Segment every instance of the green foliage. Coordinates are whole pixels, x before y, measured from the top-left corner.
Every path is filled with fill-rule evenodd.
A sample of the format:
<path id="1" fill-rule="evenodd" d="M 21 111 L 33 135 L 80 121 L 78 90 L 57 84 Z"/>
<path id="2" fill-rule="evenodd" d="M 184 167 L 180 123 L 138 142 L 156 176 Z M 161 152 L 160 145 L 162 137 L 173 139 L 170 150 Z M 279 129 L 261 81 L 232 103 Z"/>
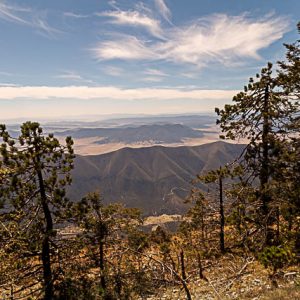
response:
<path id="1" fill-rule="evenodd" d="M 38 123 L 26 122 L 21 127 L 21 135 L 16 139 L 12 138 L 6 129 L 5 125 L 0 125 L 0 136 L 3 142 L 0 148 L 0 152 L 2 159 L 0 166 L 2 170 L 0 196 L 5 202 L 12 205 L 16 209 L 23 209 L 26 205 L 28 201 L 35 202 L 38 197 L 39 185 L 38 180 L 38 172 L 43 173 L 43 180 L 45 191 L 48 195 L 48 199 L 53 206 L 67 205 L 67 200 L 65 197 L 64 187 L 71 183 L 70 171 L 73 167 L 74 152 L 72 148 L 73 142 L 71 138 L 66 138 L 66 146 L 62 146 L 59 142 L 52 134 L 44 135 L 42 129 Z M 6 173 L 5 177 L 2 172 Z"/>
<path id="2" fill-rule="evenodd" d="M 149 238 L 151 243 L 158 244 L 169 243 L 170 241 L 170 237 L 169 233 L 164 230 L 161 226 L 157 226 L 157 228 L 153 231 L 151 233 Z"/>
<path id="3" fill-rule="evenodd" d="M 292 261 L 294 257 L 293 253 L 291 251 L 288 247 L 278 246 L 271 246 L 269 247 L 265 247 L 263 251 L 259 254 L 259 260 L 266 268 L 271 267 L 274 273 L 278 270 L 282 268 Z"/>
<path id="4" fill-rule="evenodd" d="M 61 300 L 59 299 L 70 300 L 96 300 L 95 296 L 97 293 L 93 285 L 93 280 L 87 277 L 82 277 L 78 278 L 72 277 L 66 277 L 61 281 L 57 284 L 56 289 L 57 290 L 54 297 L 55 300 Z"/>
<path id="5" fill-rule="evenodd" d="M 135 295 L 142 295 L 148 292 L 151 286 L 151 281 L 150 274 L 143 269 L 139 255 L 142 255 L 149 245 L 149 240 L 148 235 L 143 232 L 139 228 L 142 222 L 142 218 L 138 209 L 131 208 L 127 208 L 120 204 L 104 204 L 103 199 L 99 193 L 90 193 L 79 202 L 74 208 L 73 216 L 82 230 L 78 237 L 85 250 L 84 258 L 85 262 L 83 270 L 81 272 L 82 276 L 88 277 L 90 273 L 97 274 L 93 279 L 100 278 L 100 282 L 94 280 L 92 287 L 97 293 L 101 299 L 129 299 Z"/>
<path id="6" fill-rule="evenodd" d="M 142 252 L 149 247 L 149 238 L 147 234 L 140 230 L 136 229 L 130 232 L 128 236 L 129 247 L 130 247 L 135 251 Z"/>
<path id="7" fill-rule="evenodd" d="M 38 284 L 43 277 L 43 287 L 45 291 L 45 299 L 50 299 L 53 294 L 53 285 L 56 274 L 59 270 L 54 270 L 54 263 L 56 259 L 53 249 L 57 241 L 56 226 L 65 222 L 70 203 L 65 195 L 65 187 L 71 183 L 70 171 L 73 167 L 74 152 L 72 148 L 73 142 L 71 138 L 66 138 L 66 146 L 62 146 L 52 134 L 45 135 L 37 122 L 27 122 L 22 125 L 20 134 L 17 139 L 11 137 L 4 125 L 0 125 L 0 138 L 2 142 L 0 149 L 0 168 L 1 172 L 0 181 L 0 197 L 2 204 L 0 216 L 0 245 L 5 251 L 2 258 L 12 263 L 10 268 L 5 269 L 5 283 L 9 284 L 10 274 L 16 272 L 17 276 L 12 280 L 18 285 L 23 286 L 32 281 L 38 281 L 34 287 L 38 289 Z"/>
<path id="8" fill-rule="evenodd" d="M 273 74 L 273 67 L 271 63 L 261 70 L 261 74 L 256 74 L 256 79 L 250 78 L 248 85 L 234 97 L 232 105 L 225 105 L 224 109 L 215 109 L 219 117 L 218 122 L 223 133 L 222 138 L 234 140 L 242 139 L 248 143 L 245 149 L 242 164 L 245 174 L 239 178 L 247 184 L 251 183 L 256 195 L 256 223 L 260 232 L 265 233 L 263 244 L 271 245 L 280 241 L 274 236 L 273 227 L 274 223 L 278 222 L 280 206 L 280 199 L 287 198 L 290 205 L 295 201 L 289 186 L 294 182 L 292 189 L 296 188 L 295 180 L 289 171 L 297 165 L 299 160 L 299 151 L 296 150 L 299 145 L 299 100 L 299 69 L 299 60 L 300 56 L 299 41 L 294 44 L 286 45 L 287 51 L 287 61 L 278 63 L 280 68 L 277 76 Z M 274 193 L 276 184 L 286 186 L 285 196 L 281 197 L 280 194 Z M 300 169 L 295 170 L 298 175 Z M 242 205 L 248 202 L 244 200 Z"/>
<path id="9" fill-rule="evenodd" d="M 296 96 L 299 100 L 300 96 L 300 38 L 295 43 L 291 44 L 284 44 L 287 50 L 286 55 L 286 61 L 280 61 L 279 64 L 280 68 L 279 73 L 279 78 L 281 86 L 283 86 L 286 94 Z M 298 31 L 300 34 L 300 21 L 297 26 L 298 27 Z"/>
<path id="10" fill-rule="evenodd" d="M 225 105 L 224 109 L 215 109 L 219 117 L 218 123 L 225 134 L 224 138 L 234 140 L 241 139 L 247 139 L 249 143 L 246 150 L 245 159 L 248 169 L 254 171 L 255 176 L 260 176 L 265 175 L 268 179 L 275 170 L 272 167 L 271 159 L 276 158 L 277 151 L 283 138 L 288 132 L 288 126 L 291 122 L 293 114 L 297 111 L 297 103 L 285 97 L 285 93 L 279 88 L 277 79 L 272 76 L 272 64 L 269 63 L 266 68 L 263 68 L 257 80 L 250 78 L 249 83 L 245 91 L 239 93 L 233 99 L 234 104 L 230 105 Z M 264 166 L 264 159 L 270 160 L 267 166 Z M 262 151 L 267 147 L 268 152 L 264 156 Z M 264 171 L 263 167 L 269 168 Z"/>

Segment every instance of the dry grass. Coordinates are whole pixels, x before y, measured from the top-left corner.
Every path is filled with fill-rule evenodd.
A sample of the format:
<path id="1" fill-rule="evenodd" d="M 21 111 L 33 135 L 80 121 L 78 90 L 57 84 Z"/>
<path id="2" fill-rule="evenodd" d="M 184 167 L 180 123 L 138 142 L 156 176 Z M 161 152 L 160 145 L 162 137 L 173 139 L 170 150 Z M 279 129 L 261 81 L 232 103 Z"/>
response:
<path id="1" fill-rule="evenodd" d="M 260 298 L 258 299 L 265 300 L 289 300 L 299 300 L 300 298 L 300 286 L 293 286 L 293 287 L 277 289 L 267 292 Z"/>
<path id="2" fill-rule="evenodd" d="M 231 300 L 235 299 L 240 300 L 281 300 L 285 299 L 292 300 L 300 300 L 300 268 L 286 269 L 277 280 L 278 288 L 273 287 L 269 276 L 269 272 L 255 260 L 250 258 L 247 260 L 239 256 L 233 255 L 225 255 L 224 257 L 214 260 L 212 264 L 205 268 L 204 274 L 209 281 L 200 280 L 196 273 L 190 277 L 188 284 L 193 300 Z M 147 298 L 153 300 L 159 299 L 170 300 L 182 300 L 187 298 L 181 286 L 174 286 L 163 290 L 155 296 Z M 295 274 L 292 276 L 283 276 L 290 273 Z"/>

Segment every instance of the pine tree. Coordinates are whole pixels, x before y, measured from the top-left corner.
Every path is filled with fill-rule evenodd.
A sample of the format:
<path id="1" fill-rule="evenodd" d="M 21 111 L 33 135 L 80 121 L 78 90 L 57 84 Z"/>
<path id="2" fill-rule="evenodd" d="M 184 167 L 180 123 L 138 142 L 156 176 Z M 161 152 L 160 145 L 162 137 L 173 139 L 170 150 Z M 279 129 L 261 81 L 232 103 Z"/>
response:
<path id="1" fill-rule="evenodd" d="M 241 139 L 246 140 L 248 144 L 245 150 L 244 159 L 244 163 L 245 169 L 248 175 L 258 182 L 257 196 L 260 201 L 260 209 L 257 211 L 262 221 L 260 225 L 264 231 L 265 240 L 264 245 L 271 245 L 274 241 L 274 234 L 272 227 L 274 221 L 276 209 L 274 205 L 272 193 L 270 187 L 271 180 L 277 171 L 276 164 L 280 150 L 290 131 L 289 127 L 297 110 L 297 103 L 287 97 L 285 91 L 279 86 L 278 79 L 272 75 L 272 64 L 268 63 L 267 67 L 262 69 L 261 74 L 256 76 L 257 80 L 250 78 L 249 83 L 244 89 L 244 91 L 236 95 L 233 99 L 234 104 L 225 106 L 222 110 L 215 108 L 219 118 L 218 123 L 225 134 L 221 138 L 234 140 Z"/>
<path id="2" fill-rule="evenodd" d="M 296 97 L 296 98 L 300 99 L 300 39 L 294 43 L 290 44 L 284 44 L 287 50 L 286 55 L 286 60 L 278 62 L 280 68 L 279 71 L 278 77 L 280 84 L 284 89 L 287 95 Z M 297 26 L 300 35 L 300 21 Z"/>
<path id="3" fill-rule="evenodd" d="M 73 166 L 73 160 L 74 156 L 72 147 L 73 143 L 71 138 L 66 138 L 66 146 L 62 146 L 52 134 L 46 136 L 38 123 L 26 122 L 21 127 L 21 133 L 17 139 L 11 137 L 4 124 L 0 126 L 0 136 L 3 140 L 0 148 L 1 158 L 0 168 L 5 171 L 1 174 L 0 197 L 4 203 L 0 217 L 4 234 L 1 238 L 1 243 L 7 250 L 7 255 L 12 254 L 15 259 L 17 275 L 20 277 L 16 279 L 18 285 L 22 284 L 22 280 L 27 280 L 27 284 L 33 284 L 37 286 L 42 282 L 44 294 L 44 299 L 53 299 L 54 293 L 54 284 L 57 274 L 53 273 L 54 255 L 53 248 L 55 244 L 55 240 L 57 225 L 62 222 L 69 207 L 69 203 L 65 193 L 65 188 L 71 181 L 70 172 Z M 41 260 L 43 266 L 35 265 L 35 256 Z M 42 269 L 42 274 L 38 271 Z"/>
<path id="4" fill-rule="evenodd" d="M 228 167 L 228 166 L 224 167 L 220 167 L 220 168 L 216 170 L 212 170 L 203 175 L 197 175 L 197 180 L 203 183 L 208 184 L 214 183 L 217 184 L 219 205 L 218 210 L 219 222 L 219 246 L 221 253 L 225 253 L 226 249 L 225 248 L 225 234 L 224 232 L 225 226 L 224 197 L 224 179 L 230 177 L 230 171 Z"/>
<path id="5" fill-rule="evenodd" d="M 295 101 L 296 111 L 292 120 L 288 127 L 290 133 L 289 138 L 286 142 L 280 154 L 281 159 L 277 167 L 282 171 L 278 173 L 276 179 L 278 183 L 275 187 L 277 192 L 281 190 L 281 200 L 283 207 L 283 215 L 288 222 L 288 233 L 291 234 L 296 231 L 295 248 L 299 255 L 300 243 L 300 233 L 299 235 L 300 225 L 299 219 L 300 213 L 300 139 L 300 58 L 300 38 L 295 43 L 289 44 L 284 44 L 287 50 L 286 55 L 286 60 L 278 62 L 279 66 L 278 79 L 280 85 L 288 98 Z M 297 26 L 300 35 L 300 21 Z"/>
<path id="6" fill-rule="evenodd" d="M 99 282 L 95 281 L 96 288 L 95 297 L 99 296 L 103 299 L 125 299 L 135 291 L 139 291 L 142 287 L 142 280 L 140 266 L 140 261 L 137 256 L 147 245 L 145 237 L 138 227 L 142 222 L 139 209 L 128 208 L 116 203 L 105 205 L 102 198 L 99 193 L 90 193 L 85 197 L 74 207 L 75 211 L 74 215 L 82 232 L 79 236 L 84 246 L 87 250 L 86 261 L 86 276 L 91 276 L 91 270 L 97 270 L 97 274 L 96 278 L 99 278 Z M 134 256 L 131 255 L 133 250 Z"/>

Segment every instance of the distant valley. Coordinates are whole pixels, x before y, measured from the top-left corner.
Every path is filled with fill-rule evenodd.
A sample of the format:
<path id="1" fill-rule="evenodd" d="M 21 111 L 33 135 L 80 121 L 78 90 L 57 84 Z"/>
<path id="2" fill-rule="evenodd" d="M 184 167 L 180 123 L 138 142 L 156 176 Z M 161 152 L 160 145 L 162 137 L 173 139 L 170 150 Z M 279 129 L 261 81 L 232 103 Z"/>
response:
<path id="1" fill-rule="evenodd" d="M 180 146 L 191 146 L 203 144 L 218 140 L 219 131 L 215 124 L 215 117 L 204 115 L 190 115 L 176 116 L 170 115 L 168 116 L 149 116 L 113 119 L 90 122 L 84 122 L 74 121 L 50 123 L 45 125 L 45 129 L 50 132 L 55 132 L 55 135 L 59 137 L 61 141 L 67 136 L 72 136 L 75 142 L 75 152 L 82 155 L 97 154 L 102 154 L 117 150 L 126 147 L 136 148 L 145 147 L 150 147 L 155 145 L 159 145 L 175 147 Z"/>
<path id="2" fill-rule="evenodd" d="M 146 215 L 179 214 L 185 212 L 188 207 L 184 202 L 192 187 L 191 182 L 197 174 L 219 167 L 236 159 L 245 146 L 219 142 L 219 130 L 215 124 L 215 117 L 203 115 L 164 115 L 162 116 L 150 116 L 119 118 L 95 121 L 69 121 L 49 122 L 42 125 L 46 133 L 51 132 L 63 143 L 66 136 L 72 136 L 75 142 L 74 147 L 77 156 L 75 160 L 75 168 L 72 173 L 73 183 L 68 192 L 69 197 L 76 202 L 89 192 L 100 191 L 103 195 L 106 203 L 115 202 L 123 202 L 126 206 L 141 208 Z M 14 136 L 18 136 L 18 125 L 9 125 L 9 130 Z"/>
<path id="3" fill-rule="evenodd" d="M 179 146 L 191 146 L 203 144 L 218 140 L 219 130 L 215 124 L 216 120 L 216 116 L 199 114 L 200 115 L 148 115 L 107 118 L 95 117 L 95 120 L 67 120 L 47 121 L 39 120 L 45 132 L 54 133 L 63 144 L 65 137 L 71 135 L 75 142 L 74 147 L 76 154 L 85 155 L 102 154 L 117 150 L 126 147 L 138 148 L 159 145 L 176 147 Z M 8 128 L 11 135 L 17 137 L 19 133 L 20 123 L 9 123 Z"/>
<path id="4" fill-rule="evenodd" d="M 56 132 L 56 135 L 71 136 L 76 139 L 99 137 L 99 139 L 94 142 L 98 144 L 119 143 L 123 143 L 127 144 L 148 142 L 152 142 L 153 144 L 172 143 L 180 143 L 187 138 L 198 138 L 203 137 L 203 133 L 201 131 L 193 129 L 187 126 L 179 124 L 152 124 L 150 125 L 142 125 L 134 127 L 103 128 L 84 128 L 68 130 L 69 131 Z"/>

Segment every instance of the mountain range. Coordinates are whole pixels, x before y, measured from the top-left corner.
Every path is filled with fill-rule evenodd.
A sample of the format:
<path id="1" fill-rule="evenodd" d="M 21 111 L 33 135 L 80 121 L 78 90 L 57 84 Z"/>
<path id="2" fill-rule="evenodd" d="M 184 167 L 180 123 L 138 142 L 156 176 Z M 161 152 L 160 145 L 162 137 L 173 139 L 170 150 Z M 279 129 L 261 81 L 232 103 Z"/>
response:
<path id="1" fill-rule="evenodd" d="M 152 142 L 156 144 L 163 143 L 179 143 L 183 141 L 183 139 L 190 138 L 199 138 L 203 137 L 203 133 L 198 130 L 193 129 L 187 126 L 179 124 L 153 124 L 149 125 L 144 125 L 132 127 L 104 128 L 85 128 L 75 129 L 54 133 L 57 135 L 67 136 L 71 136 L 76 139 L 94 137 L 99 137 L 99 141 L 94 142 L 99 144 L 118 143 L 122 143 L 129 144 L 133 143 Z"/>
<path id="2" fill-rule="evenodd" d="M 141 209 L 145 215 L 159 215 L 165 213 L 171 214 L 178 213 L 182 213 L 187 209 L 187 205 L 183 203 L 192 188 L 191 182 L 195 176 L 209 170 L 218 168 L 227 163 L 231 162 L 239 156 L 245 145 L 230 144 L 223 142 L 215 142 L 198 146 L 167 147 L 157 146 L 136 149 L 132 148 L 125 148 L 112 152 L 99 155 L 77 156 L 75 160 L 75 168 L 72 173 L 73 179 L 73 183 L 68 192 L 69 197 L 74 200 L 78 200 L 89 192 L 100 191 L 103 196 L 106 203 L 113 202 L 120 202 L 129 207 L 137 207 Z"/>

